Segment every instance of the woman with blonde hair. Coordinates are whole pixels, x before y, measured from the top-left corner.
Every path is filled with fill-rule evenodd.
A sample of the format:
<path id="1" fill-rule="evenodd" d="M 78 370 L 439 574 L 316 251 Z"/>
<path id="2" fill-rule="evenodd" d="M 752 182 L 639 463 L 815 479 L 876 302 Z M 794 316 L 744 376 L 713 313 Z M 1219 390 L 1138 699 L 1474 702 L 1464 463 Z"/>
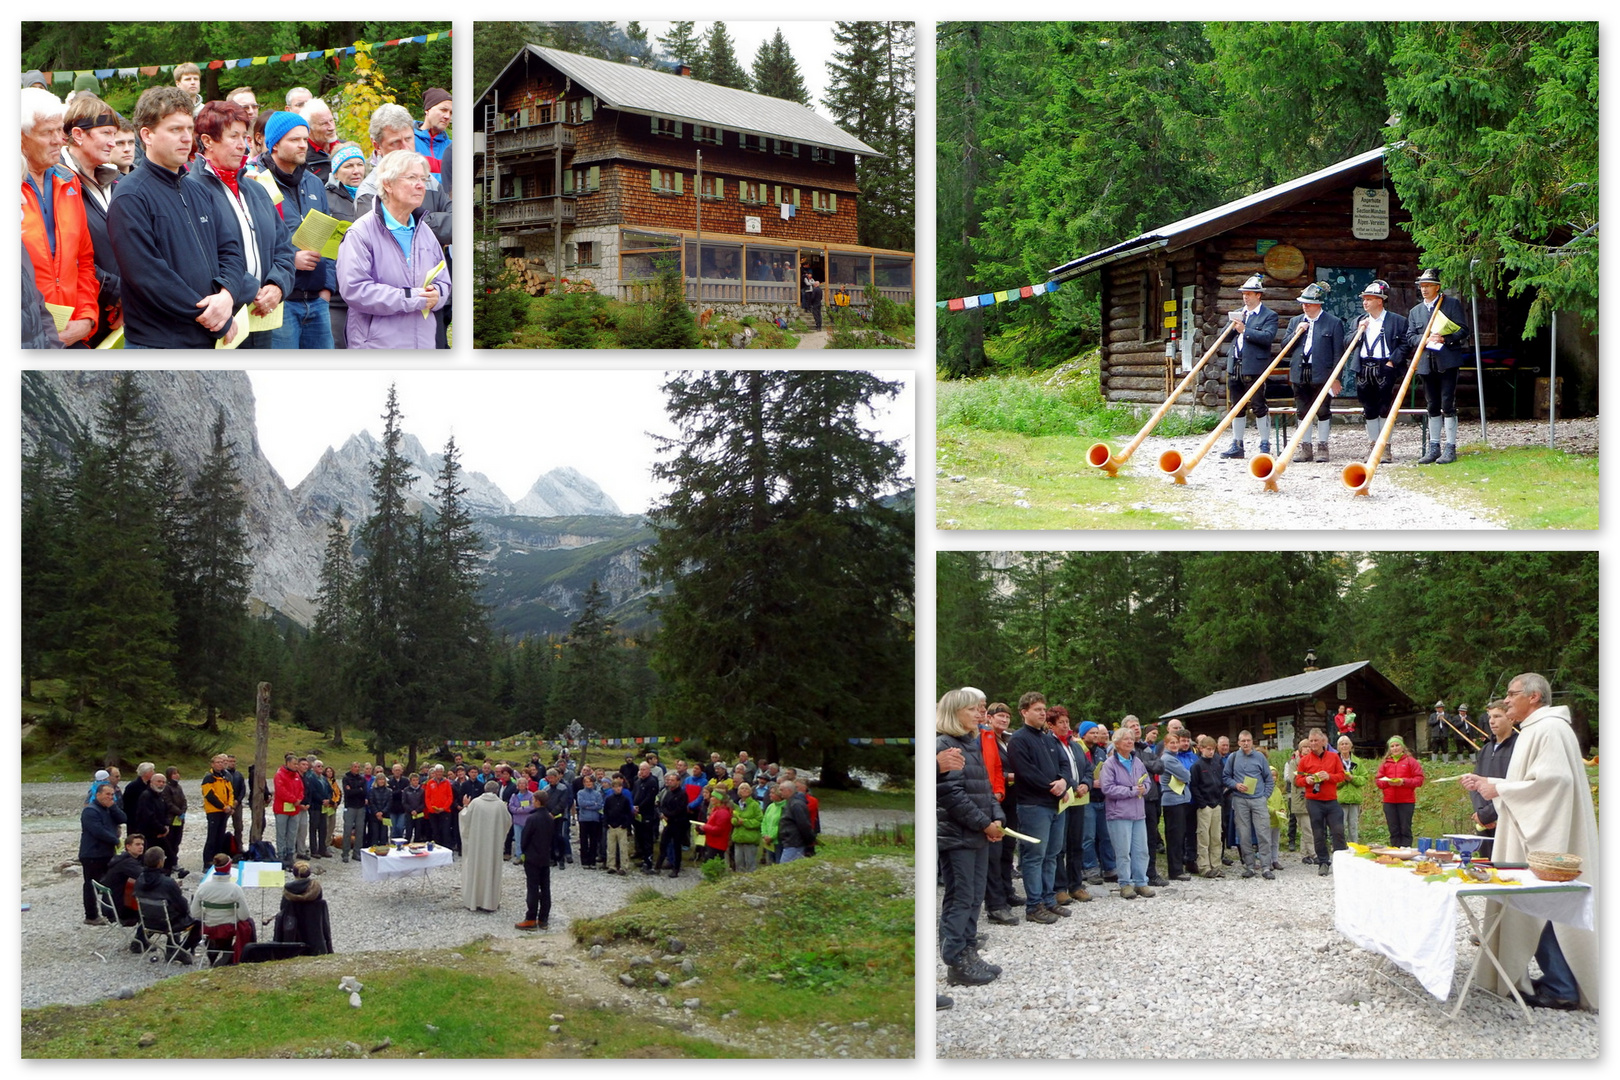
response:
<path id="1" fill-rule="evenodd" d="M 960 766 L 939 771 L 937 795 L 938 853 L 946 891 L 940 912 L 940 955 L 948 970 L 947 981 L 953 985 L 983 985 L 996 979 L 1001 969 L 982 960 L 977 951 L 977 920 L 985 896 L 990 844 L 1001 838 L 1002 810 L 995 800 L 980 751 L 977 722 L 984 717 L 986 695 L 972 687 L 946 692 L 936 708 L 936 755 L 952 752 L 949 764 L 960 754 Z"/>

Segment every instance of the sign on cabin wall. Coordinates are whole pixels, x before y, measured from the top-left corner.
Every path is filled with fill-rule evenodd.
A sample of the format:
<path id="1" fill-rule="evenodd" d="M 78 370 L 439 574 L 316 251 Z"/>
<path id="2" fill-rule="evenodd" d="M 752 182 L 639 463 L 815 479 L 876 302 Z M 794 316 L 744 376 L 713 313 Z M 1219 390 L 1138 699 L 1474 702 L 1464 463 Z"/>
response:
<path id="1" fill-rule="evenodd" d="M 1385 240 L 1389 235 L 1389 190 L 1384 188 L 1354 188 L 1352 205 L 1353 211 L 1352 229 L 1354 238 L 1364 240 Z"/>
<path id="2" fill-rule="evenodd" d="M 758 234 L 762 232 L 761 219 L 759 216 L 745 216 L 745 232 L 753 234 Z"/>

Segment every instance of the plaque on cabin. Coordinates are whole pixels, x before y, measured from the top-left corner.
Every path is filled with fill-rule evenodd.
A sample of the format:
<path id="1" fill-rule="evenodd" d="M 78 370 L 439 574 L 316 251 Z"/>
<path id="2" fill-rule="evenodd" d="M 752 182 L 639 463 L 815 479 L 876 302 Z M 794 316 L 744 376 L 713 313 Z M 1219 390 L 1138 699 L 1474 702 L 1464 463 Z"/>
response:
<path id="1" fill-rule="evenodd" d="M 1383 240 L 1389 237 L 1389 191 L 1384 188 L 1358 188 L 1353 189 L 1352 218 L 1353 237 L 1363 240 Z"/>
<path id="2" fill-rule="evenodd" d="M 1268 275 L 1280 281 L 1289 281 L 1298 277 L 1304 272 L 1306 264 L 1303 254 L 1298 248 L 1287 244 L 1278 244 L 1265 253 L 1263 263 Z"/>
<path id="3" fill-rule="evenodd" d="M 755 234 L 761 233 L 761 218 L 758 216 L 745 216 L 745 232 Z"/>

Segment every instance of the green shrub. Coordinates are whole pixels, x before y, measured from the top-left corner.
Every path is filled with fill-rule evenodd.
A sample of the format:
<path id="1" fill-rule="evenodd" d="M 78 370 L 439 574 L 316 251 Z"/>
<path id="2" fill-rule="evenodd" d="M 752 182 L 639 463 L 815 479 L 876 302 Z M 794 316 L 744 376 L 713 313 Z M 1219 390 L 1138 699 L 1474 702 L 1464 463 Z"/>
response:
<path id="1" fill-rule="evenodd" d="M 606 299 L 594 292 L 556 294 L 549 299 L 541 319 L 542 325 L 551 333 L 556 348 L 587 349 L 596 347 L 598 330 L 606 324 Z"/>

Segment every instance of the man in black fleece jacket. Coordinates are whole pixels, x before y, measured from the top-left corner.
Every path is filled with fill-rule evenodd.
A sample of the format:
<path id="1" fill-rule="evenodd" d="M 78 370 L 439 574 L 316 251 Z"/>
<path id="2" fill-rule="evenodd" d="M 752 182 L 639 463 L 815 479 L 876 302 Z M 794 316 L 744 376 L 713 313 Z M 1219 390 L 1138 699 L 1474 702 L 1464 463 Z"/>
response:
<path id="1" fill-rule="evenodd" d="M 216 339 L 229 340 L 234 334 L 231 319 L 239 302 L 229 290 L 240 287 L 246 264 L 235 228 L 222 228 L 229 210 L 212 197 L 206 199 L 182 184 L 191 147 L 193 122 L 189 96 L 175 86 L 148 89 L 138 101 L 133 118 L 147 158 L 114 188 L 107 225 L 122 284 L 126 348 L 212 348 Z"/>
<path id="2" fill-rule="evenodd" d="M 1017 807 L 1019 831 L 1036 839 L 1039 843 L 1020 840 L 1020 860 L 1025 884 L 1027 921 L 1051 924 L 1071 914 L 1056 904 L 1055 882 L 1057 855 L 1066 842 L 1066 825 L 1059 807 L 1061 798 L 1074 784 L 1069 758 L 1055 737 L 1047 731 L 1045 697 L 1036 691 L 1023 694 L 1018 707 L 1025 725 L 1010 737 L 1007 748 L 1007 767 L 1016 776 L 1010 797 Z"/>

